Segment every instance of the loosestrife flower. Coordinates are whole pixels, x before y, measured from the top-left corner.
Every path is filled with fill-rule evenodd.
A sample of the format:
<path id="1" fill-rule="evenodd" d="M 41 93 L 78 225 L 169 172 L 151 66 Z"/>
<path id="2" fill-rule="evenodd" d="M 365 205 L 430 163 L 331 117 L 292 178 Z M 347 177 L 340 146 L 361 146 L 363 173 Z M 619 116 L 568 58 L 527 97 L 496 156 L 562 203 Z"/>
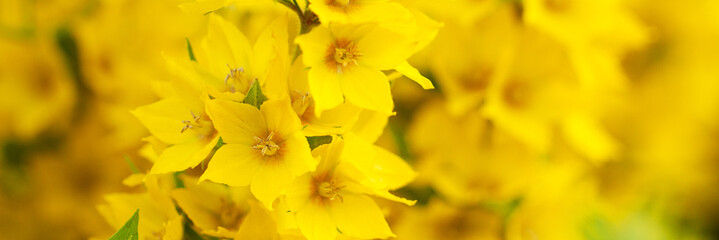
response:
<path id="1" fill-rule="evenodd" d="M 284 188 L 298 175 L 314 170 L 317 162 L 311 155 L 307 141 L 302 134 L 300 122 L 287 100 L 270 100 L 261 105 L 259 110 L 255 107 L 248 104 L 216 99 L 208 102 L 207 107 L 208 113 L 226 144 L 216 152 L 200 180 L 209 180 L 234 186 L 250 186 L 251 193 L 269 209 L 272 209 L 272 203 L 281 193 Z"/>
<path id="2" fill-rule="evenodd" d="M 307 239 L 312 240 L 335 239 L 339 232 L 347 236 L 365 239 L 394 237 L 381 211 L 374 201 L 366 195 L 366 187 L 361 184 L 361 175 L 353 164 L 339 160 L 344 143 L 336 139 L 330 144 L 321 146 L 314 150 L 321 160 L 316 171 L 303 175 L 297 179 L 287 191 L 286 201 L 290 210 L 296 213 L 297 223 L 300 230 Z"/>
<path id="3" fill-rule="evenodd" d="M 308 77 L 310 91 L 315 99 L 315 111 L 319 115 L 326 110 L 333 108 L 342 103 L 344 99 L 357 106 L 368 109 L 387 113 L 391 113 L 394 106 L 391 96 L 389 83 L 386 76 L 381 70 L 387 70 L 392 69 L 405 61 L 411 53 L 412 45 L 408 38 L 373 24 L 351 25 L 339 25 L 319 26 L 309 33 L 298 37 L 296 41 L 302 49 L 304 63 L 311 68 Z"/>
<path id="4" fill-rule="evenodd" d="M 133 113 L 148 129 L 154 136 L 163 142 L 170 145 L 158 157 L 150 172 L 152 174 L 158 174 L 184 170 L 196 166 L 208 156 L 217 143 L 219 138 L 210 119 L 205 113 L 202 100 L 190 97 L 186 98 L 172 97 L 136 109 Z"/>

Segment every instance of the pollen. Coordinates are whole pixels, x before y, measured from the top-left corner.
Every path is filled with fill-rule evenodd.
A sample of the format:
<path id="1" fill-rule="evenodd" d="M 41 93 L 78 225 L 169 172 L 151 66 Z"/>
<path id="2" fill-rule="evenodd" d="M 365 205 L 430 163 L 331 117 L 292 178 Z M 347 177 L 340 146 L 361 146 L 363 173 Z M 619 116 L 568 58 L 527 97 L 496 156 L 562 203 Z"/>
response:
<path id="1" fill-rule="evenodd" d="M 250 86 L 252 82 L 252 78 L 246 73 L 243 67 L 236 68 L 232 68 L 228 63 L 228 68 L 230 69 L 230 73 L 226 75 L 224 82 L 227 87 L 228 87 L 228 91 L 233 93 L 238 92 L 244 93 L 248 91 Z"/>
<path id="2" fill-rule="evenodd" d="M 341 203 L 342 201 L 343 203 L 343 196 L 340 192 L 341 189 L 345 187 L 344 185 L 339 185 L 336 180 L 331 180 L 329 181 L 321 182 L 318 187 L 317 190 L 318 194 L 323 197 L 327 199 L 332 200 L 339 199 Z"/>
<path id="3" fill-rule="evenodd" d="M 327 65 L 330 69 L 337 70 L 338 73 L 341 73 L 343 69 L 353 65 L 357 65 L 357 62 L 361 55 L 357 50 L 356 44 L 354 42 L 347 39 L 338 39 L 333 43 L 331 44 L 327 50 L 325 61 Z"/>
<path id="4" fill-rule="evenodd" d="M 195 115 L 191 110 L 190 113 L 192 116 L 192 120 L 183 120 L 182 123 L 185 124 L 183 127 L 180 132 L 183 133 L 187 130 L 190 129 L 201 128 L 201 126 L 199 122 L 200 118 L 200 116 Z"/>
<path id="5" fill-rule="evenodd" d="M 280 150 L 280 146 L 274 141 L 274 132 L 272 132 L 264 139 L 260 138 L 256 136 L 255 135 L 254 139 L 256 143 L 252 148 L 260 151 L 262 155 L 266 157 L 270 156 L 274 156 Z"/>

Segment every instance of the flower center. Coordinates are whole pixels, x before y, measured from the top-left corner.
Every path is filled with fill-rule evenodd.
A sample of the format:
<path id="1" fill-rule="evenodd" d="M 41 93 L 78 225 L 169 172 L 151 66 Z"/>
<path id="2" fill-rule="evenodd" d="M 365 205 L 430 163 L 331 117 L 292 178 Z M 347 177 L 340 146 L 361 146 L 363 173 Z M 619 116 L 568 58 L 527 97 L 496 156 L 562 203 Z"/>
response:
<path id="1" fill-rule="evenodd" d="M 246 93 L 248 91 L 252 81 L 251 77 L 246 73 L 243 67 L 235 68 L 230 67 L 228 63 L 228 68 L 230 68 L 230 73 L 226 75 L 226 77 L 224 81 L 226 86 L 230 89 L 228 90 L 233 93 L 236 92 Z"/>
<path id="2" fill-rule="evenodd" d="M 219 220 L 220 226 L 224 227 L 230 230 L 236 230 L 244 217 L 247 213 L 247 210 L 232 202 L 232 200 L 228 200 L 223 198 L 220 202 Z"/>
<path id="3" fill-rule="evenodd" d="M 276 154 L 280 148 L 280 146 L 273 141 L 274 133 L 275 132 L 271 132 L 264 140 L 260 138 L 255 136 L 254 139 L 256 143 L 252 148 L 261 152 L 263 156 L 272 156 Z"/>
<path id="4" fill-rule="evenodd" d="M 181 133 L 184 133 L 186 130 L 191 129 L 199 128 L 201 127 L 199 123 L 200 117 L 201 116 L 196 116 L 191 110 L 190 112 L 192 116 L 192 120 L 184 120 L 181 122 L 185 124 L 181 130 Z"/>
<path id="5" fill-rule="evenodd" d="M 343 65 L 341 66 L 345 67 L 351 62 L 355 64 L 357 64 L 356 60 L 354 59 L 355 55 L 351 52 L 350 53 L 347 49 L 341 48 L 336 48 L 335 51 L 334 58 L 337 63 Z"/>
<path id="6" fill-rule="evenodd" d="M 183 120 L 182 123 L 185 124 L 179 132 L 183 133 L 189 130 L 195 130 L 198 135 L 205 136 L 210 136 L 214 129 L 211 122 L 204 119 L 202 115 L 199 116 L 190 111 L 192 118 L 191 120 Z"/>
<path id="7" fill-rule="evenodd" d="M 347 39 L 338 39 L 333 43 L 331 44 L 327 50 L 325 61 L 327 65 L 330 69 L 337 70 L 338 73 L 341 73 L 343 68 L 350 66 L 350 64 L 356 65 L 358 64 L 357 59 L 362 56 L 358 51 L 355 43 Z"/>
<path id="8" fill-rule="evenodd" d="M 511 107 L 516 109 L 520 109 L 524 108 L 529 104 L 531 95 L 531 91 L 530 86 L 525 83 L 517 81 L 512 81 L 505 85 L 504 87 L 502 95 L 504 102 Z"/>
<path id="9" fill-rule="evenodd" d="M 328 182 L 327 181 L 320 183 L 317 190 L 319 195 L 330 200 L 338 199 L 342 202 L 343 201 L 343 197 L 341 193 L 340 192 L 341 189 L 345 187 L 344 185 L 340 185 L 334 180 L 332 180 Z"/>

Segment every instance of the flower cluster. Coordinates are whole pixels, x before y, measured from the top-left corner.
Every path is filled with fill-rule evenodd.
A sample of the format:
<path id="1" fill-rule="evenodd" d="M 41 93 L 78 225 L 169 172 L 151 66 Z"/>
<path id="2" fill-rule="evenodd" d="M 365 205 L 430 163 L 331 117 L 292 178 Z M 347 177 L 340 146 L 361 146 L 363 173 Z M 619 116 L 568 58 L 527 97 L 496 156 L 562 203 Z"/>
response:
<path id="1" fill-rule="evenodd" d="M 161 100 L 133 110 L 133 114 L 151 132 L 142 154 L 154 162 L 148 174 L 138 173 L 130 178 L 144 181 L 149 193 L 109 199 L 100 209 L 106 217 L 126 216 L 139 207 L 139 236 L 181 237 L 183 224 L 200 234 L 213 237 L 243 239 L 275 239 L 281 236 L 303 236 L 309 240 L 334 239 L 340 236 L 359 239 L 389 238 L 394 236 L 373 197 L 411 205 L 415 203 L 389 193 L 414 180 L 415 174 L 411 167 L 396 155 L 374 145 L 394 109 L 388 74 L 404 74 L 430 89 L 433 84 L 406 61 L 432 39 L 440 24 L 433 22 L 417 22 L 417 18 L 427 17 L 400 4 L 387 1 L 310 1 L 303 5 L 288 1 L 280 1 L 290 10 L 267 25 L 252 44 L 238 28 L 224 17 L 215 13 L 207 13 L 207 33 L 199 38 L 187 40 L 188 56 L 165 57 L 170 74 L 154 83 Z M 170 175 L 185 187 L 150 187 L 149 183 L 160 182 Z M 128 200 L 123 198 L 130 198 L 148 205 L 126 207 Z M 161 212 L 157 218 L 148 217 L 146 212 Z M 173 198 L 185 220 L 172 206 Z M 212 204 L 203 202 L 210 197 Z M 119 227 L 125 222 L 117 221 Z"/>
<path id="2" fill-rule="evenodd" d="M 0 9 L 0 239 L 220 240 L 233 239 L 336 240 L 372 239 L 533 240 L 717 239 L 719 208 L 717 149 L 719 126 L 719 20 L 719 1 L 581 0 L 283 0 L 1 0 Z"/>

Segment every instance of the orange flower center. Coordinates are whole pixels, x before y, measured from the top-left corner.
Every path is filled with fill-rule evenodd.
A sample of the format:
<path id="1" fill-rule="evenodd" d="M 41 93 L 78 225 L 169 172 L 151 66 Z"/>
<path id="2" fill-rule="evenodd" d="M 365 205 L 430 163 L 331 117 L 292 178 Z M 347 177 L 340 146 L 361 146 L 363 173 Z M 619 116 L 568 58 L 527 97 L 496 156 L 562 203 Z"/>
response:
<path id="1" fill-rule="evenodd" d="M 254 139 L 256 143 L 252 148 L 260 151 L 262 155 L 266 157 L 275 155 L 280 150 L 280 146 L 273 140 L 274 136 L 274 132 L 272 132 L 266 137 L 268 138 L 262 139 L 260 138 L 255 136 Z"/>
<path id="2" fill-rule="evenodd" d="M 361 55 L 358 51 L 355 43 L 347 39 L 341 38 L 343 39 L 338 39 L 328 47 L 325 59 L 325 62 L 330 69 L 335 70 L 339 73 L 341 73 L 343 69 L 348 67 L 352 65 L 357 65 L 357 61 Z"/>
<path id="3" fill-rule="evenodd" d="M 505 85 L 502 94 L 503 99 L 506 104 L 511 107 L 517 109 L 521 109 L 526 107 L 529 103 L 531 95 L 531 87 L 526 83 L 521 82 L 517 81 L 511 81 Z"/>
<path id="4" fill-rule="evenodd" d="M 343 195 L 339 191 L 346 186 L 343 185 L 339 185 L 333 178 L 333 180 L 322 182 L 319 185 L 317 189 L 318 194 L 323 197 L 330 200 L 339 199 L 342 203 L 343 199 Z"/>

